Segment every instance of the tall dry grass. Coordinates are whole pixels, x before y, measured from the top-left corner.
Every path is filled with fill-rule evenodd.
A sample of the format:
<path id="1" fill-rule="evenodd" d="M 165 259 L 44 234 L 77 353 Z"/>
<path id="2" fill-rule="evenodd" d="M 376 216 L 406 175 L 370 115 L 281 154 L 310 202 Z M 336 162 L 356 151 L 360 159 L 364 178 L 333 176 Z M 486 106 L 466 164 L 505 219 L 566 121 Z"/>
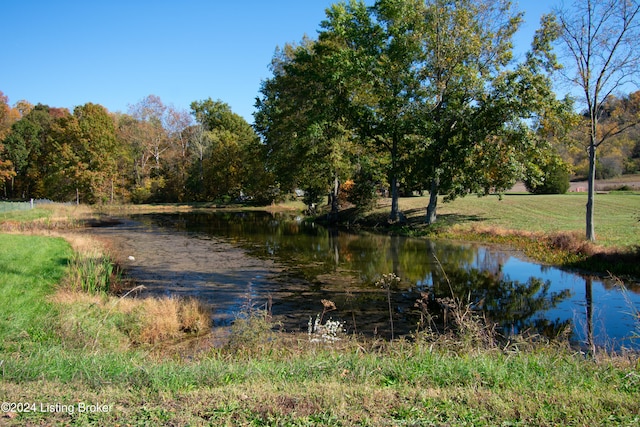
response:
<path id="1" fill-rule="evenodd" d="M 129 335 L 133 342 L 148 344 L 156 344 L 163 341 L 176 339 L 187 333 L 199 334 L 208 330 L 210 322 L 208 313 L 204 306 L 197 299 L 181 299 L 169 297 L 124 299 L 120 310 L 125 313 L 132 314 L 138 323 L 138 328 L 133 329 L 137 332 Z"/>
<path id="2" fill-rule="evenodd" d="M 7 233 L 40 233 L 45 234 L 50 231 L 79 229 L 84 226 L 87 222 L 96 220 L 97 214 L 93 211 L 91 207 L 84 205 L 70 205 L 55 203 L 50 203 L 31 210 L 10 212 L 6 213 L 0 223 L 0 231 Z"/>
<path id="3" fill-rule="evenodd" d="M 52 300 L 61 307 L 59 333 L 67 345 L 78 348 L 88 348 L 92 350 L 114 350 L 121 351 L 138 346 L 157 346 L 168 345 L 187 336 L 201 336 L 210 330 L 210 311 L 201 303 L 194 299 L 180 299 L 168 297 L 152 298 L 130 297 L 118 297 L 111 295 L 91 295 L 85 292 L 62 288 L 54 294 Z"/>

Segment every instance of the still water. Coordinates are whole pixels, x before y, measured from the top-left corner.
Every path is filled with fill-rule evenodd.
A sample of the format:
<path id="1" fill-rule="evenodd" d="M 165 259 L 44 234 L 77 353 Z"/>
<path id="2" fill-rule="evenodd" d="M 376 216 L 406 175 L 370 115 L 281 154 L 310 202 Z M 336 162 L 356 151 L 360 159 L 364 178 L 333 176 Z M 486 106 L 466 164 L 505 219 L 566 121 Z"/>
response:
<path id="1" fill-rule="evenodd" d="M 136 215 L 123 220 L 122 224 L 96 231 L 119 241 L 118 249 L 135 257 L 127 266 L 128 274 L 147 287 L 147 293 L 197 297 L 212 305 L 214 324 L 227 325 L 242 309 L 268 307 L 286 330 L 306 330 L 308 321 L 323 311 L 322 299 L 332 300 L 338 309 L 325 315 L 343 322 L 349 332 L 387 337 L 414 332 L 423 316 L 416 302 L 422 298 L 437 330 L 445 328 L 441 300 L 453 295 L 481 311 L 507 334 L 526 331 L 552 336 L 567 328 L 573 331 L 573 340 L 583 344 L 591 334 L 596 344 L 614 348 L 627 347 L 640 348 L 640 339 L 631 338 L 640 333 L 640 322 L 634 315 L 640 308 L 640 283 L 627 283 L 628 290 L 623 291 L 612 282 L 530 262 L 516 251 L 467 243 L 428 240 L 328 229 L 292 216 L 259 212 L 199 212 L 191 213 Z M 388 292 L 375 285 L 381 276 L 392 272 L 402 280 Z"/>

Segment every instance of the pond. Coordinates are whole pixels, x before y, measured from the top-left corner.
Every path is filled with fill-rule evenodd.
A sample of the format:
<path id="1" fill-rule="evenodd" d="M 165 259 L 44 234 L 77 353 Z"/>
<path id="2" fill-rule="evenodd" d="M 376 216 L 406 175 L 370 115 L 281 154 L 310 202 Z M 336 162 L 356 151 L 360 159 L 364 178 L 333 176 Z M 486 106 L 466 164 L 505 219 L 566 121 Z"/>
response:
<path id="1" fill-rule="evenodd" d="M 552 337 L 568 327 L 573 331 L 573 339 L 582 344 L 590 334 L 596 344 L 614 348 L 627 347 L 640 348 L 640 340 L 631 337 L 640 333 L 639 320 L 633 316 L 640 308 L 640 283 L 628 283 L 625 291 L 611 281 L 566 271 L 528 261 L 517 251 L 474 244 L 351 232 L 326 228 L 290 215 L 261 212 L 208 212 L 133 215 L 110 227 L 96 228 L 95 232 L 108 238 L 126 264 L 127 274 L 146 287 L 145 293 L 197 297 L 212 306 L 214 326 L 228 326 L 238 314 L 250 308 L 268 308 L 286 331 L 306 331 L 309 320 L 323 312 L 322 299 L 334 302 L 337 309 L 324 315 L 343 322 L 347 331 L 371 336 L 396 337 L 416 331 L 420 321 L 432 317 L 429 324 L 436 330 L 444 329 L 446 299 L 453 295 L 465 304 L 481 311 L 507 334 L 527 331 Z M 393 273 L 401 279 L 387 290 L 376 284 L 384 274 Z"/>

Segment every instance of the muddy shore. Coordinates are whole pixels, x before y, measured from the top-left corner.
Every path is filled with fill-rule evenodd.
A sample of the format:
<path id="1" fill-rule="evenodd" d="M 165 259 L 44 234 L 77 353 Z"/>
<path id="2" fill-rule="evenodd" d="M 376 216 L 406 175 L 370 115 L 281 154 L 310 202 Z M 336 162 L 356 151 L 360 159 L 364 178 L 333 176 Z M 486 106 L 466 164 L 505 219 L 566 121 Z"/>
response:
<path id="1" fill-rule="evenodd" d="M 122 219 L 118 224 L 92 228 L 91 232 L 104 241 L 112 254 L 125 271 L 125 275 L 137 284 L 145 287 L 142 295 L 169 295 L 186 298 L 194 296 L 212 307 L 214 325 L 222 326 L 229 324 L 237 313 L 255 303 L 252 299 L 280 269 L 273 261 L 257 259 L 248 255 L 241 249 L 214 237 L 197 236 L 187 233 L 168 232 L 162 228 L 144 225 L 134 221 Z"/>

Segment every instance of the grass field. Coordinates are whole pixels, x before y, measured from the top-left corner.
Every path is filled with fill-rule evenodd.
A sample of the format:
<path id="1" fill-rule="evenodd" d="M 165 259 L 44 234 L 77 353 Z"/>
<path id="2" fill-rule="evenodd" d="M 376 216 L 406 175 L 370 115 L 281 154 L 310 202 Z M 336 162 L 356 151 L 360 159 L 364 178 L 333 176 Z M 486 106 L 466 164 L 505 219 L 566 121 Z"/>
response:
<path id="1" fill-rule="evenodd" d="M 52 332 L 47 326 L 51 324 L 51 320 L 55 314 L 56 307 L 45 298 L 53 292 L 55 286 L 65 274 L 71 251 L 69 244 L 62 239 L 46 238 L 35 236 L 12 235 L 0 234 L 0 287 L 2 303 L 0 305 L 0 334 L 3 346 L 10 342 L 21 341 L 21 337 L 26 336 L 35 341 L 51 336 Z"/>
<path id="2" fill-rule="evenodd" d="M 446 203 L 440 202 L 438 208 L 438 218 L 435 227 L 441 229 L 454 226 L 465 228 L 482 226 L 524 231 L 549 233 L 560 232 L 570 232 L 585 233 L 586 194 L 575 194 L 554 195 L 506 194 L 500 199 L 496 196 L 477 197 L 469 196 Z M 626 192 L 613 193 L 596 195 L 594 220 L 598 245 L 627 247 L 640 244 L 640 193 Z M 428 198 L 424 197 L 401 198 L 400 207 L 414 224 L 423 221 Z M 378 215 L 387 211 L 377 210 Z"/>
<path id="3" fill-rule="evenodd" d="M 428 197 L 410 197 L 400 199 L 400 207 L 407 219 L 406 223 L 387 225 L 390 207 L 389 200 L 383 201 L 376 210 L 360 218 L 364 226 L 415 236 L 505 244 L 521 250 L 528 256 L 543 263 L 601 274 L 611 274 L 629 277 L 640 277 L 640 193 L 627 191 L 596 195 L 596 205 L 594 219 L 597 241 L 593 243 L 585 240 L 586 194 L 546 195 L 514 194 L 481 197 L 469 196 L 445 203 L 440 199 L 437 222 L 429 227 L 424 222 Z"/>
<path id="4" fill-rule="evenodd" d="M 46 209 L 38 208 L 33 209 L 29 208 L 25 208 L 15 209 L 14 203 L 4 203 L 0 202 L 0 221 L 31 221 L 50 217 L 51 211 Z"/>

